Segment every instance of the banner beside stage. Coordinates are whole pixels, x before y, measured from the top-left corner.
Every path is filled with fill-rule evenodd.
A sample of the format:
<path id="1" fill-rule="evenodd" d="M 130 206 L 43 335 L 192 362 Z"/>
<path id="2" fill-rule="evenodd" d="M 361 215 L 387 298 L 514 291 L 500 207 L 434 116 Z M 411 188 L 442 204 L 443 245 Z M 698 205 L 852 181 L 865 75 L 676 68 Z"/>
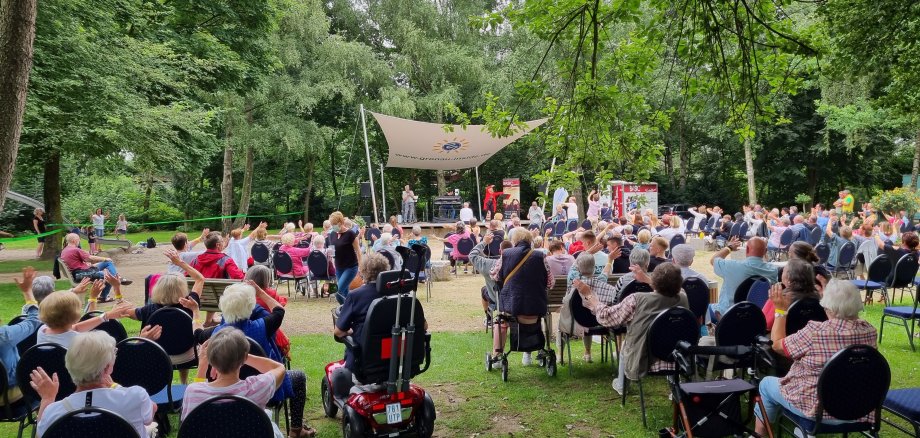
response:
<path id="1" fill-rule="evenodd" d="M 505 178 L 503 181 L 503 210 L 505 217 L 510 217 L 511 214 L 516 214 L 520 217 L 520 178 Z"/>
<path id="2" fill-rule="evenodd" d="M 614 181 L 611 186 L 614 215 L 614 217 L 621 217 L 631 210 L 638 209 L 642 210 L 649 209 L 657 214 L 658 208 L 658 183 L 632 183 L 621 181 Z"/>

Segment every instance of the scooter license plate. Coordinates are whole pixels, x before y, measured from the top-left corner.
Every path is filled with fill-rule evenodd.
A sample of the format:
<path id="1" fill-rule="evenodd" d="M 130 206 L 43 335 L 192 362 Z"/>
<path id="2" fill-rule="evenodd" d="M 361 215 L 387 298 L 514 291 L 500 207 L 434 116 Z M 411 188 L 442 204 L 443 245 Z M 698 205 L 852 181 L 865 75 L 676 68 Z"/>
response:
<path id="1" fill-rule="evenodd" d="M 386 405 L 387 423 L 390 424 L 400 423 L 403 421 L 402 414 L 402 407 L 400 403 L 392 403 Z"/>

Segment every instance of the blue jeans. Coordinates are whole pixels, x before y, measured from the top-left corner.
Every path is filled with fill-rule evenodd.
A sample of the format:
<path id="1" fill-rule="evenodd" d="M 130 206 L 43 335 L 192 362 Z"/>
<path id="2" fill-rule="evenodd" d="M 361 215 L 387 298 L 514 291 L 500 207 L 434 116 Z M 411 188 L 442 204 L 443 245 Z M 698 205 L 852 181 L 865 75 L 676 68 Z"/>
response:
<path id="1" fill-rule="evenodd" d="M 117 271 L 113 262 L 109 261 L 105 261 L 96 264 L 87 270 L 82 270 L 74 272 L 74 279 L 79 282 L 84 278 L 89 278 L 95 280 L 100 279 L 104 280 L 104 270 L 108 270 L 110 275 L 118 277 Z M 111 285 L 107 283 L 104 288 L 99 297 L 102 301 L 106 299 L 111 289 Z"/>
<path id="2" fill-rule="evenodd" d="M 759 392 L 770 423 L 775 423 L 784 408 L 799 417 L 810 419 L 814 422 L 814 418 L 808 416 L 790 404 L 782 395 L 780 389 L 780 379 L 776 377 L 765 377 L 761 382 L 759 386 Z M 831 425 L 846 423 L 845 421 L 824 419 L 821 423 Z M 754 412 L 757 417 L 762 420 L 762 415 L 759 409 L 755 408 Z"/>
<path id="3" fill-rule="evenodd" d="M 349 291 L 349 286 L 356 276 L 358 271 L 358 266 L 353 266 L 353 267 L 344 269 L 336 272 L 337 286 L 338 291 L 335 297 L 339 304 L 342 304 L 347 296 Z"/>
<path id="4" fill-rule="evenodd" d="M 95 234 L 97 238 L 102 238 L 104 235 L 104 228 L 95 228 Z"/>

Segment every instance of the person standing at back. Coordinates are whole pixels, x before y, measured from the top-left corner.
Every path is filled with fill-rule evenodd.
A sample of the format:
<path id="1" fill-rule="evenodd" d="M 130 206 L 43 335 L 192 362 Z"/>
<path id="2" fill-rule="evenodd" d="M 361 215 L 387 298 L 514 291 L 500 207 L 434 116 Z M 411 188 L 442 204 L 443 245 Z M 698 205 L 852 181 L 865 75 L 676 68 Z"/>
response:
<path id="1" fill-rule="evenodd" d="M 340 211 L 335 211 L 328 217 L 331 225 L 329 237 L 330 243 L 334 248 L 337 289 L 336 299 L 340 304 L 344 302 L 348 294 L 351 282 L 356 277 L 361 256 L 358 235 L 354 230 L 347 227 L 344 215 Z"/>
<path id="2" fill-rule="evenodd" d="M 45 211 L 41 208 L 37 208 L 34 210 L 34 214 L 32 222 L 33 224 L 33 228 L 36 234 L 40 235 L 46 232 L 46 227 L 44 218 L 43 216 Z M 37 237 L 38 243 L 36 250 L 36 257 L 41 257 L 43 250 L 44 244 L 46 237 L 42 236 Z"/>
<path id="3" fill-rule="evenodd" d="M 405 185 L 402 195 L 402 215 L 403 223 L 412 223 L 417 222 L 415 215 L 415 205 L 417 197 L 409 185 Z"/>

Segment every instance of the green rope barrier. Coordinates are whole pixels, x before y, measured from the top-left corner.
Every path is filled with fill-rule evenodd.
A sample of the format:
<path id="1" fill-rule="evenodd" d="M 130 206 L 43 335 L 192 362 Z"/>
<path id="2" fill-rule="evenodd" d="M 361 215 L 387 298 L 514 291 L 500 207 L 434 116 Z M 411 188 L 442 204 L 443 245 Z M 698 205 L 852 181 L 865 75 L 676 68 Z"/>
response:
<path id="1" fill-rule="evenodd" d="M 64 229 L 58 229 L 43 233 L 16 237 L 8 238 L 4 238 L 0 239 L 0 243 L 14 242 L 35 239 L 41 237 L 49 236 L 55 234 L 65 231 Z"/>
<path id="2" fill-rule="evenodd" d="M 177 223 L 182 223 L 204 221 L 209 221 L 240 218 L 261 218 L 298 215 L 302 214 L 302 212 L 289 212 L 289 213 L 258 215 L 241 215 L 219 216 L 181 220 L 135 223 L 130 223 L 131 225 L 138 226 L 157 225 Z M 91 226 L 94 224 L 52 223 L 46 225 L 51 226 L 82 227 Z M 112 224 L 106 227 L 113 227 Z"/>

